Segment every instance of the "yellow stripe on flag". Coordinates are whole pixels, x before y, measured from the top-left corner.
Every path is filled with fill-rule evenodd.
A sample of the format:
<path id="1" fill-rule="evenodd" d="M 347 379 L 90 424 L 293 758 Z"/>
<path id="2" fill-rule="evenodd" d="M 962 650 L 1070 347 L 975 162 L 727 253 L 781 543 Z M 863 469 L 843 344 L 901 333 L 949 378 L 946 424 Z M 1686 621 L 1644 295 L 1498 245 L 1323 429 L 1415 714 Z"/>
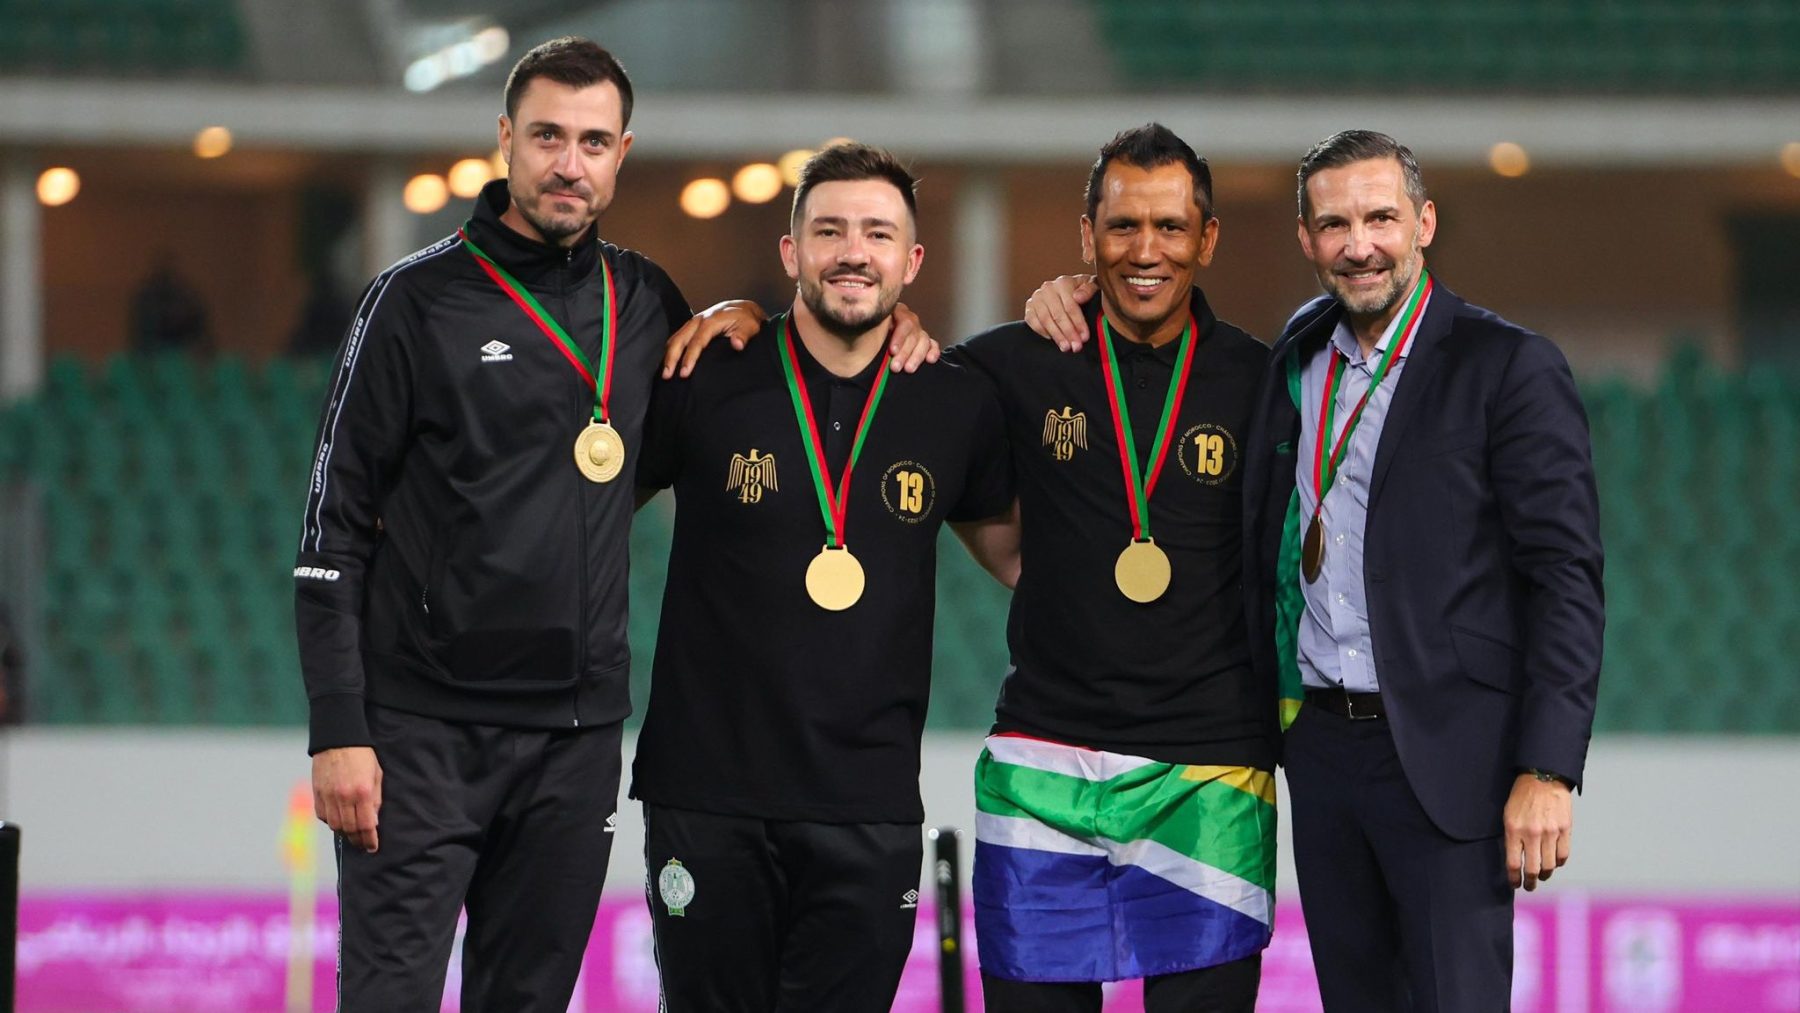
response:
<path id="1" fill-rule="evenodd" d="M 1183 765 L 1180 776 L 1184 780 L 1221 783 L 1252 795 L 1271 805 L 1276 805 L 1276 793 L 1273 773 L 1248 767 L 1211 765 Z"/>

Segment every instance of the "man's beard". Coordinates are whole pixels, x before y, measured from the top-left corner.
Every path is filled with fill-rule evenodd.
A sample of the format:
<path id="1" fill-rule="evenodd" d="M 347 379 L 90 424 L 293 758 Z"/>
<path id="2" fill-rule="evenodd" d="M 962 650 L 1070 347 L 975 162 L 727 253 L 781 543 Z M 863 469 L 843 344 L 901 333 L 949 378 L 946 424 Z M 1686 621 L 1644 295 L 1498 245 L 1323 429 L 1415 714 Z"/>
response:
<path id="1" fill-rule="evenodd" d="M 1359 316 L 1378 316 L 1385 313 L 1411 291 L 1417 281 L 1422 263 L 1418 241 L 1419 230 L 1415 229 L 1412 245 L 1399 261 L 1389 263 L 1384 256 L 1383 261 L 1356 266 L 1356 270 L 1385 269 L 1389 271 L 1389 283 L 1377 292 L 1351 297 L 1334 273 L 1328 273 L 1321 281 L 1324 288 L 1351 312 Z"/>
<path id="2" fill-rule="evenodd" d="M 1379 291 L 1352 296 L 1335 275 L 1329 275 L 1325 286 L 1328 292 L 1335 297 L 1351 312 L 1360 316 L 1377 316 L 1386 312 L 1411 291 L 1418 279 L 1419 260 L 1415 249 L 1401 261 L 1392 265 L 1382 264 L 1359 265 L 1358 269 L 1388 269 L 1390 282 Z"/>
<path id="3" fill-rule="evenodd" d="M 589 228 L 598 215 L 565 214 L 547 215 L 539 212 L 531 205 L 514 194 L 513 202 L 527 222 L 547 241 L 553 244 L 559 244 L 564 240 L 577 235 Z M 543 201 L 543 192 L 539 191 L 536 196 L 539 202 Z"/>
<path id="4" fill-rule="evenodd" d="M 841 339 L 850 340 L 880 324 L 890 316 L 898 302 L 899 290 L 886 291 L 880 288 L 878 279 L 865 274 L 856 273 L 849 276 L 866 279 L 877 286 L 878 297 L 874 306 L 866 315 L 854 318 L 846 316 L 827 305 L 824 280 L 800 283 L 801 299 L 815 318 L 828 332 Z M 840 278 L 846 275 L 833 275 Z"/>

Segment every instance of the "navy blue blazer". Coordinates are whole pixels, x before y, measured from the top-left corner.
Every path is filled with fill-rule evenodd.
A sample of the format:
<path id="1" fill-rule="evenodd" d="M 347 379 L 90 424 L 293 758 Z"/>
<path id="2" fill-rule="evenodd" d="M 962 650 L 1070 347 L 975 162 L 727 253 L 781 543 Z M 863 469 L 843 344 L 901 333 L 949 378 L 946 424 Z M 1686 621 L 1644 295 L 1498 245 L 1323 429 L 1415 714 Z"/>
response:
<path id="1" fill-rule="evenodd" d="M 1500 833 L 1503 803 L 1519 770 L 1539 768 L 1581 781 L 1594 715 L 1603 632 L 1602 552 L 1588 422 L 1566 360 L 1551 341 L 1464 301 L 1438 283 L 1403 370 L 1374 457 L 1364 563 L 1375 668 L 1402 767 L 1426 812 L 1445 834 L 1471 840 Z M 1300 577 L 1276 566 L 1294 496 L 1300 417 L 1288 384 L 1289 357 L 1302 363 L 1328 340 L 1343 313 L 1337 301 L 1321 296 L 1294 314 L 1274 348 L 1247 439 L 1244 586 L 1258 675 L 1276 680 L 1293 659 L 1277 651 L 1277 588 Z"/>

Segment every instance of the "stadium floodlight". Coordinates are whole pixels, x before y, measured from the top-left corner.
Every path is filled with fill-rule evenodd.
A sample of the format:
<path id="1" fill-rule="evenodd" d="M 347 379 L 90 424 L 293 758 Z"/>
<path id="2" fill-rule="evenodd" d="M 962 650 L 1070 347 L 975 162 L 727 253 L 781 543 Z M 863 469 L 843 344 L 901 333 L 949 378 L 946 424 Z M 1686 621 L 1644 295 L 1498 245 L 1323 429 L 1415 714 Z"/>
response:
<path id="1" fill-rule="evenodd" d="M 776 164 L 780 172 L 783 183 L 787 186 L 793 187 L 798 185 L 800 168 L 816 153 L 810 149 L 795 149 L 787 152 L 778 159 Z"/>
<path id="2" fill-rule="evenodd" d="M 43 205 L 51 207 L 64 205 L 72 201 L 79 192 L 81 183 L 79 175 L 72 169 L 65 167 L 51 167 L 39 175 L 36 188 L 38 198 Z"/>
<path id="3" fill-rule="evenodd" d="M 493 169 L 488 159 L 479 158 L 465 158 L 454 163 L 447 173 L 447 180 L 450 193 L 461 199 L 469 199 L 474 197 L 481 191 L 482 187 L 494 177 Z"/>
<path id="4" fill-rule="evenodd" d="M 510 34 L 501 26 L 488 26 L 438 48 L 412 61 L 404 72 L 403 83 L 408 90 L 420 93 L 430 91 L 451 80 L 471 75 L 504 57 L 510 47 Z"/>
<path id="5" fill-rule="evenodd" d="M 709 219 L 717 217 L 727 209 L 730 203 L 730 192 L 722 179 L 708 177 L 693 180 L 686 185 L 680 195 L 680 206 L 683 212 L 694 218 Z"/>
<path id="6" fill-rule="evenodd" d="M 1489 163 L 1494 172 L 1503 177 L 1516 178 L 1524 176 L 1530 169 L 1530 157 L 1522 146 L 1513 142 L 1499 142 L 1491 147 L 1489 153 Z"/>
<path id="7" fill-rule="evenodd" d="M 405 186 L 403 193 L 403 203 L 408 210 L 418 214 L 431 214 L 443 208 L 448 200 L 448 187 L 444 177 L 433 174 L 420 174 L 411 178 Z"/>
<path id="8" fill-rule="evenodd" d="M 221 157 L 229 152 L 233 144 L 232 132 L 224 126 L 206 126 L 196 133 L 193 144 L 193 149 L 196 156 L 202 159 L 212 159 Z"/>
<path id="9" fill-rule="evenodd" d="M 776 165 L 764 162 L 749 163 L 739 169 L 733 178 L 731 186 L 732 192 L 738 199 L 748 203 L 758 204 L 768 202 L 780 193 L 783 186 L 782 173 Z"/>

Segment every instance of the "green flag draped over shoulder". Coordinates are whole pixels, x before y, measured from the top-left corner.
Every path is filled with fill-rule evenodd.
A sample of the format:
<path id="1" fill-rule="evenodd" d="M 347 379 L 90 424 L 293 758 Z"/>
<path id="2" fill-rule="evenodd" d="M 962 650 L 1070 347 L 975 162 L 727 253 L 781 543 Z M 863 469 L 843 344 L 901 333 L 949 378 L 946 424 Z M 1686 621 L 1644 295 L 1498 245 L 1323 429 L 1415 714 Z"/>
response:
<path id="1" fill-rule="evenodd" d="M 1298 625 L 1305 606 L 1300 582 L 1301 529 L 1299 488 L 1297 482 L 1286 509 L 1275 574 L 1277 620 L 1275 632 L 1281 726 L 1285 732 L 1297 715 L 1302 701 L 1303 690 L 1297 660 Z M 1297 411 L 1301 411 L 1301 373 L 1297 342 L 1287 349 L 1285 365 L 1288 391 Z"/>

